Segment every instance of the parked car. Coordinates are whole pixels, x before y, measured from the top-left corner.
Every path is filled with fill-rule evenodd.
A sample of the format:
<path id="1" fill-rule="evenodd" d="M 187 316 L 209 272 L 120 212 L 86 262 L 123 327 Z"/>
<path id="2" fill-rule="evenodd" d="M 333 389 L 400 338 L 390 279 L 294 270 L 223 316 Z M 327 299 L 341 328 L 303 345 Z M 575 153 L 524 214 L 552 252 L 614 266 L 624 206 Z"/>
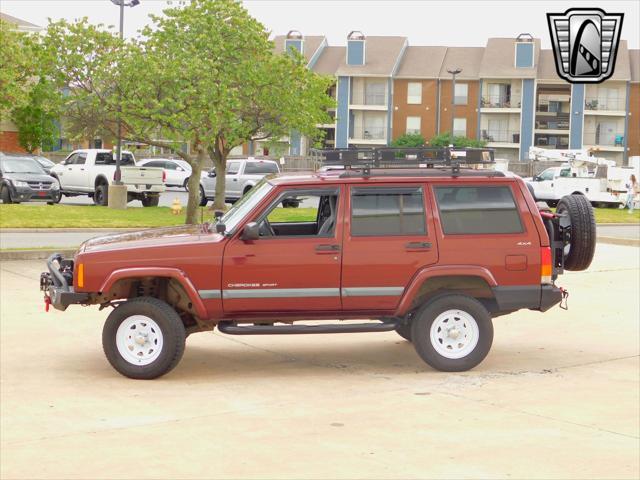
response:
<path id="1" fill-rule="evenodd" d="M 154 159 L 143 159 L 138 161 L 137 165 L 141 166 L 161 168 L 165 169 L 166 177 L 165 185 L 169 187 L 182 187 L 186 189 L 188 180 L 192 172 L 192 168 L 185 160 L 152 158 Z"/>
<path id="2" fill-rule="evenodd" d="M 263 178 L 267 175 L 279 173 L 279 166 L 275 161 L 258 159 L 250 157 L 246 159 L 233 159 L 227 160 L 227 168 L 225 182 L 226 189 L 225 194 L 225 201 L 229 203 L 234 203 L 250 190 Z M 212 169 L 207 172 L 203 172 L 200 183 L 200 205 L 203 206 L 207 205 L 208 201 L 215 199 L 216 169 Z"/>
<path id="3" fill-rule="evenodd" d="M 17 203 L 32 201 L 42 201 L 52 204 L 60 202 L 60 187 L 58 181 L 46 173 L 38 162 L 33 157 L 16 154 L 0 153 L 0 197 L 4 204 Z"/>
<path id="4" fill-rule="evenodd" d="M 108 185 L 113 182 L 115 171 L 115 161 L 114 154 L 111 150 L 101 149 L 84 149 L 74 151 L 62 162 L 51 169 L 51 175 L 60 182 L 62 193 L 66 196 L 89 195 L 97 205 L 108 205 Z M 158 205 L 160 193 L 165 190 L 165 174 L 163 169 L 136 166 L 135 158 L 131 152 L 123 151 L 121 161 L 122 182 L 127 186 L 127 193 L 128 201 L 140 200 L 145 207 Z"/>
<path id="5" fill-rule="evenodd" d="M 570 195 L 561 200 L 556 213 L 539 210 L 525 182 L 515 174 L 459 167 L 462 152 L 469 158 L 480 152 L 483 164 L 492 152 L 488 149 L 438 150 L 428 158 L 433 168 L 382 170 L 360 166 L 341 171 L 265 177 L 215 223 L 156 229 L 100 237 L 85 241 L 71 259 L 55 254 L 47 260 L 48 271 L 41 274 L 41 289 L 45 291 L 45 302 L 62 311 L 72 304 L 112 306 L 101 336 L 107 359 L 118 372 L 131 378 L 152 379 L 173 370 L 183 355 L 187 334 L 215 329 L 230 335 L 264 334 L 341 333 L 394 331 L 413 343 L 419 356 L 433 368 L 444 371 L 465 371 L 478 365 L 489 352 L 493 338 L 493 318 L 523 309 L 546 312 L 568 295 L 555 281 L 564 270 L 585 270 L 593 259 L 596 235 L 593 209 L 583 195 Z M 306 203 L 294 218 L 282 209 L 283 199 Z M 332 319 L 372 319 L 357 323 L 346 323 Z M 301 319 L 324 322 L 300 325 Z"/>

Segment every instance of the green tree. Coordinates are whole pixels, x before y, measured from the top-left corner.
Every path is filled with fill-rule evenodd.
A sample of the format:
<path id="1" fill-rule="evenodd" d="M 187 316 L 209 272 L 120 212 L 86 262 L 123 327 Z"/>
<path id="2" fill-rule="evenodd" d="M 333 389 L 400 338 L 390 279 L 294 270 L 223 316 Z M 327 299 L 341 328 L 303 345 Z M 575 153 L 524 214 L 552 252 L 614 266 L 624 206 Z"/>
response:
<path id="1" fill-rule="evenodd" d="M 57 103 L 55 98 L 57 93 L 45 79 L 41 79 L 29 92 L 27 103 L 23 106 L 13 109 L 10 114 L 11 119 L 18 129 L 18 141 L 23 148 L 31 153 L 40 148 L 52 148 L 58 136 L 57 115 L 53 106 Z"/>
<path id="2" fill-rule="evenodd" d="M 425 146 L 426 142 L 425 138 L 420 134 L 404 134 L 391 142 L 390 145 L 392 147 L 418 147 Z"/>
<path id="3" fill-rule="evenodd" d="M 195 0 L 186 5 L 165 10 L 162 17 L 152 16 L 153 25 L 144 29 L 139 39 L 122 42 L 112 33 L 83 21 L 72 24 L 61 22 L 49 26 L 47 59 L 57 59 L 56 68 L 58 81 L 69 86 L 69 95 L 65 97 L 64 113 L 74 131 L 79 135 L 91 119 L 91 128 L 98 126 L 115 134 L 116 120 L 120 114 L 126 139 L 168 148 L 192 165 L 193 173 L 189 181 L 188 223 L 196 223 L 200 172 L 206 161 L 211 158 L 217 171 L 215 209 L 224 208 L 226 159 L 232 149 L 252 139 L 277 139 L 294 130 L 313 138 L 319 134 L 316 124 L 327 122 L 326 108 L 333 102 L 325 93 L 331 81 L 308 70 L 300 57 L 276 54 L 264 26 L 250 16 L 240 3 L 233 0 Z M 182 150 L 183 141 L 191 145 L 189 153 Z"/>
<path id="4" fill-rule="evenodd" d="M 27 103 L 29 94 L 33 84 L 33 77 L 36 71 L 36 64 L 33 53 L 32 42 L 28 34 L 15 30 L 15 25 L 0 20 L 0 114 L 5 119 L 11 110 Z"/>
<path id="5" fill-rule="evenodd" d="M 433 137 L 429 140 L 429 146 L 436 147 L 445 147 L 451 145 L 458 147 L 484 147 L 486 144 L 486 142 L 480 140 L 474 139 L 470 139 L 465 137 L 459 136 L 454 136 L 452 139 L 450 132 L 446 132 L 440 134 Z"/>

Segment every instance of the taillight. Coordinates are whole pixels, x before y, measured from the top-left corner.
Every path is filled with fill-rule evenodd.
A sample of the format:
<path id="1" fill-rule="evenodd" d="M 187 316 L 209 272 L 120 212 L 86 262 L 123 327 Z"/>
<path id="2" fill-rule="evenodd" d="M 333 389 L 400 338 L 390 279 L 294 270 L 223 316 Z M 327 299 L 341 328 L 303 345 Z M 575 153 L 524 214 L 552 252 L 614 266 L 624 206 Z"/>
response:
<path id="1" fill-rule="evenodd" d="M 162 178 L 162 182 L 165 183 L 166 181 L 166 170 L 163 170 Z"/>
<path id="2" fill-rule="evenodd" d="M 541 284 L 552 284 L 552 262 L 551 247 L 541 247 Z"/>

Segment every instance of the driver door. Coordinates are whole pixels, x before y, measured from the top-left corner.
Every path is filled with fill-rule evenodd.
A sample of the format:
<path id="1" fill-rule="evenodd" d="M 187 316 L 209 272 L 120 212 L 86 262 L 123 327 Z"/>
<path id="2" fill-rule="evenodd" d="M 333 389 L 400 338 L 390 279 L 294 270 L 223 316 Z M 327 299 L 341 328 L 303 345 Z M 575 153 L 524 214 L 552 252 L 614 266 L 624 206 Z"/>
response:
<path id="1" fill-rule="evenodd" d="M 340 197 L 340 187 L 290 188 L 278 193 L 266 208 L 252 216 L 248 221 L 260 224 L 260 237 L 256 240 L 243 240 L 239 231 L 225 249 L 223 264 L 223 306 L 225 313 L 289 311 L 339 311 L 341 307 L 340 286 L 342 235 L 341 211 L 343 207 Z M 283 201 L 300 201 L 300 208 L 283 208 Z"/>

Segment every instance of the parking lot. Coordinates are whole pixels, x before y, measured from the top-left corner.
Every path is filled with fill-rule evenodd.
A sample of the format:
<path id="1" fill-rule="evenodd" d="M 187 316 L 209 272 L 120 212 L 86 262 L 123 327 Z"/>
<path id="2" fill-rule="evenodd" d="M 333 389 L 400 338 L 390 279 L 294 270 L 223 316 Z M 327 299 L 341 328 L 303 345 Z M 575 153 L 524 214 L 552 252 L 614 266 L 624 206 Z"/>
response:
<path id="1" fill-rule="evenodd" d="M 132 381 L 118 375 L 107 363 L 101 349 L 101 329 L 108 312 L 71 306 L 67 313 L 45 313 L 37 282 L 43 261 L 3 261 L 0 279 L 1 346 L 2 478 L 277 478 L 639 478 L 639 324 L 640 252 L 638 248 L 598 244 L 595 260 L 588 272 L 567 273 L 559 283 L 570 290 L 568 312 L 555 308 L 546 314 L 524 311 L 496 319 L 494 346 L 487 359 L 473 371 L 454 374 L 435 372 L 420 361 L 411 345 L 392 332 L 349 335 L 234 337 L 202 332 L 189 338 L 183 361 L 171 374 L 154 381 Z"/>

